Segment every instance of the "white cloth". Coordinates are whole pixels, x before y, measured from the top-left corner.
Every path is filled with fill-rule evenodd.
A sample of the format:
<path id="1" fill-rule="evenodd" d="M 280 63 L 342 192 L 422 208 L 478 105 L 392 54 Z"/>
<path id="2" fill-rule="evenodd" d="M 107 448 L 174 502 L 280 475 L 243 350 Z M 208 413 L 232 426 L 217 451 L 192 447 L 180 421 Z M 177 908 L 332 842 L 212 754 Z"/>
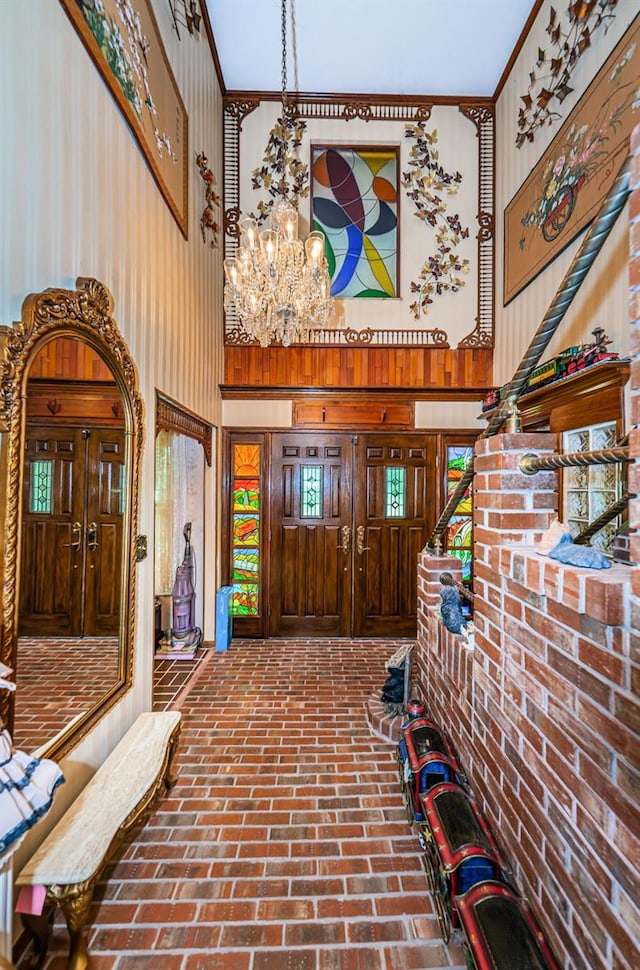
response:
<path id="1" fill-rule="evenodd" d="M 55 790 L 65 780 L 60 769 L 52 760 L 35 758 L 22 751 L 14 749 L 11 737 L 8 731 L 0 730 L 0 853 L 4 851 L 38 821 L 50 808 Z"/>

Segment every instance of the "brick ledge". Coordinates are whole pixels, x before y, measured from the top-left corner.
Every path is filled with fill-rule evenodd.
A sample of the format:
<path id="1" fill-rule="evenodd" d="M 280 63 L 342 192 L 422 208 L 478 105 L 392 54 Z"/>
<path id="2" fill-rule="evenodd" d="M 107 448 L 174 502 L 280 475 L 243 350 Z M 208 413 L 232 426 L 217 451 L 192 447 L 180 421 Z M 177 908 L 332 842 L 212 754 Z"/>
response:
<path id="1" fill-rule="evenodd" d="M 597 570 L 566 565 L 542 555 L 532 546 L 515 546 L 492 550 L 489 564 L 503 576 L 522 585 L 532 592 L 546 596 L 577 613 L 582 614 L 608 626 L 622 626 L 628 624 L 629 619 L 626 613 L 630 599 L 632 570 L 628 565 L 615 563 L 607 570 Z"/>

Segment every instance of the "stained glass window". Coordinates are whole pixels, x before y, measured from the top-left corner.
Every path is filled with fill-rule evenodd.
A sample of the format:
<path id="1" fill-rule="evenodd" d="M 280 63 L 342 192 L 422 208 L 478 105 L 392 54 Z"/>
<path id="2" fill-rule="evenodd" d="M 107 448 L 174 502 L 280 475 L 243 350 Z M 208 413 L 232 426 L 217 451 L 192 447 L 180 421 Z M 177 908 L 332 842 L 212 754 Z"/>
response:
<path id="1" fill-rule="evenodd" d="M 322 517 L 322 466 L 302 465 L 301 470 L 301 509 L 300 514 L 302 518 L 318 518 Z"/>
<path id="2" fill-rule="evenodd" d="M 331 295 L 341 297 L 358 297 L 389 298 L 398 296 L 398 151 L 396 147 L 354 148 L 313 146 L 312 151 L 312 203 L 314 227 L 325 234 L 325 250 L 332 282 Z"/>
<path id="3" fill-rule="evenodd" d="M 385 518 L 401 518 L 405 516 L 406 512 L 406 469 L 403 467 L 385 467 Z"/>
<path id="4" fill-rule="evenodd" d="M 31 482 L 30 509 L 31 513 L 51 514 L 53 510 L 53 460 L 37 460 L 32 462 L 31 469 Z"/>
<path id="5" fill-rule="evenodd" d="M 450 520 L 445 533 L 445 552 L 456 557 L 462 562 L 462 579 L 465 584 L 470 585 L 472 578 L 473 539 L 472 518 L 472 495 L 470 485 L 459 501 L 454 514 Z M 447 501 L 457 486 L 473 456 L 473 446 L 448 446 L 447 451 Z"/>
<path id="6" fill-rule="evenodd" d="M 260 594 L 261 483 L 260 472 L 261 446 L 256 443 L 234 443 L 232 457 L 233 478 L 232 482 L 233 498 L 232 521 L 232 577 L 233 593 L 231 599 L 231 613 L 235 616 L 254 616 L 259 614 Z"/>

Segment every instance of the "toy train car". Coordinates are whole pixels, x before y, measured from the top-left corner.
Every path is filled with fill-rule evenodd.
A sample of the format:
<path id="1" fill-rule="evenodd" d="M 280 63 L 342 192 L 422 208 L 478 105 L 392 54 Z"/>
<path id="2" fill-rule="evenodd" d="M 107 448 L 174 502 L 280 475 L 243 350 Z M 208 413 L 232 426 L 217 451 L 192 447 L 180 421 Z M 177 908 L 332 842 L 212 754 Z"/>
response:
<path id="1" fill-rule="evenodd" d="M 445 781 L 465 784 L 466 780 L 453 745 L 446 733 L 427 717 L 418 717 L 408 721 L 402 726 L 398 749 L 398 758 L 399 770 L 409 821 L 421 821 L 423 817 L 420 796 L 429 791 L 433 786 Z"/>
<path id="2" fill-rule="evenodd" d="M 421 825 L 425 850 L 424 863 L 444 942 L 450 939 L 451 927 L 459 926 L 456 901 L 458 896 L 466 893 L 476 885 L 490 881 L 503 881 L 505 868 L 497 845 L 474 799 L 457 784 L 441 783 L 420 797 L 424 821 Z"/>
<path id="3" fill-rule="evenodd" d="M 518 967 L 524 970 L 559 970 L 559 966 L 526 900 L 518 896 L 511 887 L 502 883 L 488 881 L 476 885 L 463 894 L 457 897 L 455 902 L 469 957 L 468 963 L 470 970 L 513 970 Z"/>
<path id="4" fill-rule="evenodd" d="M 568 376 L 602 361 L 619 360 L 619 355 L 606 349 L 610 341 L 601 327 L 593 330 L 594 338 L 593 343 L 568 347 L 557 355 L 534 369 L 529 376 L 522 393 L 527 393 Z M 482 412 L 492 409 L 502 402 L 511 384 L 507 383 L 500 388 L 488 391 L 483 398 Z"/>

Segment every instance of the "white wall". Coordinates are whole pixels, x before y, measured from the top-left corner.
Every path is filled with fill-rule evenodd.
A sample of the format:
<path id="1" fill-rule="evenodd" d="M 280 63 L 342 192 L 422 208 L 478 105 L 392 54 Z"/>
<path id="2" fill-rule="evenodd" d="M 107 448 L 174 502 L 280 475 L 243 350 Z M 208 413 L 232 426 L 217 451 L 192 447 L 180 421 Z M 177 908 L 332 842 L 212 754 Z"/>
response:
<path id="1" fill-rule="evenodd" d="M 525 351 L 533 334 L 547 311 L 582 239 L 582 234 L 517 296 L 507 306 L 503 307 L 504 210 L 536 164 L 591 81 L 640 9 L 637 0 L 621 0 L 614 9 L 615 16 L 606 33 L 601 27 L 592 37 L 592 46 L 585 51 L 573 70 L 571 84 L 575 90 L 560 104 L 553 102 L 563 117 L 551 125 L 538 129 L 532 143 L 526 142 L 519 150 L 515 145 L 518 111 L 529 84 L 529 72 L 535 69 L 538 47 L 550 51 L 549 37 L 546 33 L 552 2 L 545 1 L 497 103 L 496 120 L 496 328 L 495 381 L 500 385 L 511 378 Z M 611 347 L 623 356 L 629 351 L 628 308 L 628 221 L 623 211 L 542 359 L 546 359 L 568 346 L 588 340 L 594 327 L 601 325 L 613 340 Z M 554 7 L 566 22 L 565 6 L 554 3 Z"/>
<path id="2" fill-rule="evenodd" d="M 153 651 L 154 417 L 156 387 L 216 426 L 220 420 L 219 383 L 222 365 L 221 252 L 203 244 L 198 220 L 204 205 L 204 185 L 194 161 L 197 151 L 205 151 L 220 188 L 222 184 L 222 104 L 207 38 L 176 37 L 167 0 L 152 0 L 156 19 L 189 119 L 189 240 L 185 241 L 160 193 L 133 136 L 60 3 L 50 0 L 3 4 L 3 26 L 0 35 L 0 126 L 3 150 L 0 154 L 0 325 L 19 320 L 25 295 L 54 286 L 74 289 L 77 276 L 96 277 L 112 291 L 115 303 L 114 316 L 138 369 L 139 387 L 144 401 L 145 442 L 142 465 L 139 530 L 148 537 L 150 556 L 137 566 L 137 623 L 133 689 L 68 756 L 62 764 L 68 781 L 60 791 L 52 814 L 36 828 L 21 853 L 28 854 L 140 711 L 151 704 Z M 206 563 L 212 590 L 217 583 L 215 466 L 206 473 Z M 205 604 L 205 636 L 213 636 L 214 597 L 208 609 Z"/>

